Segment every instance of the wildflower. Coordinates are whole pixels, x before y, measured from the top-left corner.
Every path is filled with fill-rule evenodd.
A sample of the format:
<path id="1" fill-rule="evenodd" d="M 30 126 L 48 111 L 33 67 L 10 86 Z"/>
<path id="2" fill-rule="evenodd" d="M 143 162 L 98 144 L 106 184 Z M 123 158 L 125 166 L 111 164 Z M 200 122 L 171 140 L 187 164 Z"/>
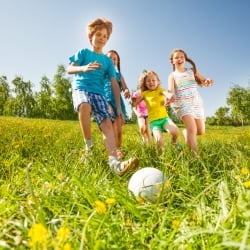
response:
<path id="1" fill-rule="evenodd" d="M 34 201 L 34 197 L 32 195 L 28 195 L 30 196 L 27 196 L 27 201 L 26 202 L 27 206 L 30 206 L 34 204 L 35 202 Z"/>
<path id="2" fill-rule="evenodd" d="M 72 249 L 69 243 L 67 243 L 63 246 L 63 250 L 71 250 Z"/>
<path id="3" fill-rule="evenodd" d="M 56 238 L 54 242 L 55 249 L 62 250 L 60 249 L 67 250 L 71 250 L 71 246 L 67 241 L 69 237 L 70 231 L 69 229 L 65 227 L 61 227 L 57 232 Z"/>
<path id="4" fill-rule="evenodd" d="M 51 191 L 53 188 L 55 186 L 51 183 L 46 181 L 44 184 L 47 189 Z"/>
<path id="5" fill-rule="evenodd" d="M 63 181 L 65 177 L 64 176 L 62 173 L 60 173 L 57 175 L 57 179 L 60 181 Z"/>
<path id="6" fill-rule="evenodd" d="M 171 170 L 173 171 L 177 171 L 177 168 L 175 166 L 171 166 Z"/>
<path id="7" fill-rule="evenodd" d="M 69 229 L 65 227 L 61 227 L 61 229 L 60 227 L 57 233 L 57 236 L 56 237 L 58 240 L 65 241 L 68 239 L 70 232 L 70 230 Z"/>
<path id="8" fill-rule="evenodd" d="M 130 227 L 132 226 L 132 223 L 130 219 L 127 219 L 125 223 L 125 226 Z"/>
<path id="9" fill-rule="evenodd" d="M 247 167 L 243 167 L 241 170 L 241 174 L 246 175 L 250 172 L 249 171 Z"/>
<path id="10" fill-rule="evenodd" d="M 250 181 L 247 181 L 242 184 L 247 188 L 250 188 Z"/>
<path id="11" fill-rule="evenodd" d="M 116 203 L 116 200 L 113 198 L 107 198 L 106 201 L 106 203 L 112 205 Z"/>
<path id="12" fill-rule="evenodd" d="M 145 203 L 145 200 L 141 197 L 137 197 L 136 200 L 141 204 Z"/>
<path id="13" fill-rule="evenodd" d="M 178 220 L 173 220 L 172 222 L 172 226 L 174 229 L 178 229 L 180 226 L 180 221 Z"/>
<path id="14" fill-rule="evenodd" d="M 40 244 L 42 245 L 46 244 L 47 241 L 49 237 L 49 234 L 46 228 L 40 223 L 36 224 L 33 224 L 29 231 L 28 235 L 31 239 L 29 244 L 32 248 L 32 246 L 36 246 L 36 244 Z"/>
<path id="15" fill-rule="evenodd" d="M 233 177 L 237 180 L 240 180 L 241 179 L 240 175 L 236 175 Z"/>
<path id="16" fill-rule="evenodd" d="M 166 188 L 170 188 L 171 186 L 171 181 L 169 180 L 165 182 L 165 186 Z"/>
<path id="17" fill-rule="evenodd" d="M 98 213 L 102 214 L 106 212 L 106 208 L 105 203 L 102 202 L 97 200 L 96 202 L 95 200 L 95 203 L 96 209 Z"/>

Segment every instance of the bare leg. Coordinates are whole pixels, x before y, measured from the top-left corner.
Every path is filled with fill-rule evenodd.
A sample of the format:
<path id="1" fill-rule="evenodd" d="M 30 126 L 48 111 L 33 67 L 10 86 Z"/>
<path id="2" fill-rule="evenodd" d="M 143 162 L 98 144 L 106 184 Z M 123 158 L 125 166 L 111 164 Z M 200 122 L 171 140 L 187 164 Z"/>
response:
<path id="1" fill-rule="evenodd" d="M 122 143 L 122 127 L 124 124 L 124 120 L 121 118 L 116 118 L 115 122 L 116 120 L 117 132 L 117 147 L 120 148 Z"/>
<path id="2" fill-rule="evenodd" d="M 179 135 L 179 130 L 175 123 L 174 123 L 171 121 L 167 124 L 166 129 L 171 135 L 172 137 L 172 142 L 173 144 L 177 144 L 177 139 Z"/>
<path id="3" fill-rule="evenodd" d="M 164 146 L 164 140 L 162 134 L 162 132 L 157 129 L 154 129 L 153 131 L 153 135 L 157 145 L 157 147 L 160 151 L 163 150 Z"/>
<path id="4" fill-rule="evenodd" d="M 118 140 L 118 129 L 117 124 L 117 120 L 116 118 L 112 124 L 114 134 L 116 145 L 117 148 L 119 143 Z"/>
<path id="5" fill-rule="evenodd" d="M 112 123 L 110 119 L 107 118 L 103 120 L 100 126 L 101 130 L 102 130 L 104 143 L 109 156 L 115 156 L 116 158 L 116 148 L 117 150 L 116 144 L 114 132 L 112 125 Z"/>
<path id="6" fill-rule="evenodd" d="M 187 115 L 183 117 L 182 120 L 184 124 L 186 129 L 185 128 L 184 132 L 183 132 L 186 144 L 188 145 L 192 152 L 197 153 L 198 149 L 196 135 L 197 137 L 197 127 L 195 119 L 191 115 Z"/>
<path id="7" fill-rule="evenodd" d="M 203 135 L 205 132 L 205 120 L 203 119 L 195 119 L 197 130 L 197 135 Z"/>
<path id="8" fill-rule="evenodd" d="M 91 108 L 90 104 L 86 103 L 82 103 L 79 108 L 79 112 L 78 113 L 80 125 L 83 136 L 85 140 L 85 141 L 90 140 L 91 140 Z"/>
<path id="9" fill-rule="evenodd" d="M 148 119 L 145 120 L 144 118 L 145 122 L 145 127 L 146 127 L 145 131 L 145 135 L 147 143 L 147 144 L 151 144 L 152 142 L 152 137 L 149 123 Z"/>
<path id="10" fill-rule="evenodd" d="M 120 162 L 117 160 L 116 151 L 117 150 L 115 138 L 111 120 L 107 118 L 101 122 L 101 123 L 100 127 L 102 131 L 103 135 L 104 143 L 109 156 L 109 164 L 112 169 L 114 173 L 118 174 L 120 176 L 124 175 L 125 173 L 134 169 L 138 166 L 139 162 L 137 158 L 130 158 L 130 159 L 126 161 Z"/>

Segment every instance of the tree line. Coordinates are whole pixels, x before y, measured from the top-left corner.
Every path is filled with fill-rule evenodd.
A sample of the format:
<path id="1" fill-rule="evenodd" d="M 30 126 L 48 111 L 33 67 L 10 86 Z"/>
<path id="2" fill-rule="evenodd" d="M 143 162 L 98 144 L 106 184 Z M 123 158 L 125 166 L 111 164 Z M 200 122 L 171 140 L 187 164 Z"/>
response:
<path id="1" fill-rule="evenodd" d="M 0 116 L 10 116 L 32 118 L 57 119 L 60 120 L 77 120 L 78 118 L 77 114 L 74 110 L 73 106 L 71 88 L 71 80 L 68 76 L 64 65 L 59 65 L 52 81 L 45 75 L 40 80 L 40 91 L 33 91 L 33 87 L 31 81 L 23 81 L 22 76 L 17 76 L 9 83 L 6 76 L 0 76 Z M 245 88 L 235 84 L 229 91 L 227 99 L 227 106 L 218 108 L 213 117 L 207 117 L 206 122 L 210 125 L 233 125 L 237 126 L 242 125 L 250 125 L 250 88 L 249 86 Z M 179 122 L 171 110 L 168 112 L 175 122 Z M 133 113 L 131 119 L 127 122 L 136 123 L 136 118 Z"/>
<path id="2" fill-rule="evenodd" d="M 77 120 L 77 114 L 74 110 L 72 102 L 71 85 L 70 78 L 67 77 L 66 69 L 63 65 L 59 65 L 52 81 L 45 75 L 40 79 L 40 91 L 32 91 L 33 86 L 30 81 L 23 81 L 22 76 L 16 76 L 11 83 L 13 87 L 9 84 L 6 76 L 0 76 L 0 115 L 5 116 L 10 116 L 32 118 L 58 119 L 61 120 Z"/>
<path id="3" fill-rule="evenodd" d="M 207 123 L 211 125 L 230 125 L 237 126 L 250 125 L 250 85 L 248 82 L 248 87 L 244 88 L 237 84 L 234 84 L 231 88 L 229 92 L 226 100 L 227 106 L 221 107 L 220 106 L 212 117 L 207 117 Z"/>

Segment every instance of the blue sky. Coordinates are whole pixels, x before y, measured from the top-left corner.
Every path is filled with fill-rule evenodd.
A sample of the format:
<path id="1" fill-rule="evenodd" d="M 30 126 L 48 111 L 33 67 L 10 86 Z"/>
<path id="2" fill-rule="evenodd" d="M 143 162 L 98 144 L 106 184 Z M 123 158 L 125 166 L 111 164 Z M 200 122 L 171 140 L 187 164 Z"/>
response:
<path id="1" fill-rule="evenodd" d="M 169 62 L 169 54 L 173 48 L 181 48 L 185 50 L 190 58 L 194 60 L 198 69 L 202 74 L 215 80 L 215 85 L 211 88 L 201 88 L 200 92 L 204 101 L 206 117 L 213 115 L 218 108 L 226 105 L 226 98 L 233 84 L 238 84 L 243 87 L 247 87 L 250 80 L 250 33 L 249 29 L 250 19 L 250 0 L 244 0 L 180 0 L 176 1 L 170 0 L 128 0 L 124 1 L 116 0 L 89 1 L 83 0 L 2 0 L 0 4 L 1 11 L 0 20 L 1 39 L 0 52 L 0 76 L 5 75 L 10 83 L 17 76 L 22 76 L 24 81 L 31 81 L 35 89 L 39 89 L 41 77 L 45 75 L 52 80 L 59 64 L 68 65 L 68 58 L 80 48 L 90 47 L 86 34 L 86 26 L 89 22 L 98 17 L 105 17 L 113 21 L 113 32 L 109 41 L 104 50 L 114 49 L 119 52 L 121 59 L 121 70 L 131 91 L 136 89 L 138 78 L 143 69 L 152 69 L 159 74 L 162 86 L 167 87 L 167 80 L 172 68 Z"/>

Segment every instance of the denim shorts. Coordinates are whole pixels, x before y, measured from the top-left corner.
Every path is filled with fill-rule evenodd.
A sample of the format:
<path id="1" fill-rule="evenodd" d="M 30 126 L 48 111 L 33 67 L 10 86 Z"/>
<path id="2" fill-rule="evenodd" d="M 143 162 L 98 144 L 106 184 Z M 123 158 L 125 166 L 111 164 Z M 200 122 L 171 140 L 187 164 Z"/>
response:
<path id="1" fill-rule="evenodd" d="M 76 89 L 77 90 L 73 90 L 72 95 L 74 107 L 77 112 L 79 111 L 79 108 L 82 103 L 87 103 L 91 105 L 91 113 L 92 115 L 95 119 L 98 125 L 99 126 L 104 119 L 108 118 L 112 120 L 112 116 L 109 110 L 109 105 L 105 97 L 99 94 L 98 94 Z"/>

